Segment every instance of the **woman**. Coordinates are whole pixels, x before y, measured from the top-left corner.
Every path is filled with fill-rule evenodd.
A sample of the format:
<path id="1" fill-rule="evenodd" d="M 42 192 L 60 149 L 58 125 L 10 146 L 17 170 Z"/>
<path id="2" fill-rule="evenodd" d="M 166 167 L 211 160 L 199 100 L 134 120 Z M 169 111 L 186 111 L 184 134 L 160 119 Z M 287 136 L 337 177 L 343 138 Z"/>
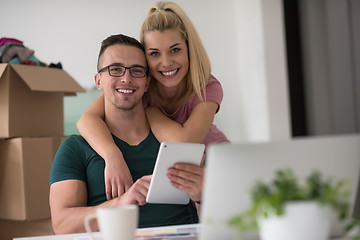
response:
<path id="1" fill-rule="evenodd" d="M 210 73 L 211 67 L 206 51 L 192 23 L 183 10 L 173 2 L 161 2 L 150 8 L 147 17 L 142 26 L 140 35 L 141 41 L 145 48 L 145 52 L 152 78 L 149 89 L 143 100 L 145 104 L 147 117 L 152 131 L 159 141 L 203 143 L 207 145 L 211 142 L 228 142 L 225 135 L 213 125 L 214 114 L 218 111 L 223 95 L 221 85 Z M 85 112 L 77 124 L 80 133 L 106 162 L 105 176 L 107 199 L 115 198 L 125 192 L 133 183 L 128 169 L 121 153 L 114 143 L 111 135 L 104 121 L 104 100 L 102 94 Z M 168 175 L 174 186 L 189 193 L 190 197 L 195 202 L 199 202 L 201 198 L 203 175 L 203 168 L 176 163 L 175 168 L 169 170 Z"/>

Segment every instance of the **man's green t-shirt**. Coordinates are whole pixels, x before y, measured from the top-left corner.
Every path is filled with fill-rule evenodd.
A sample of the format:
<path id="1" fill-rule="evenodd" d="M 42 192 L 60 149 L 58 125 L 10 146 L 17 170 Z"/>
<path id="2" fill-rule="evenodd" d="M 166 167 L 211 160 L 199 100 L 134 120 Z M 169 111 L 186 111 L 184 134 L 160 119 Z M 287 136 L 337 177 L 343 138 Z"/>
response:
<path id="1" fill-rule="evenodd" d="M 71 135 L 62 144 L 58 150 L 55 157 L 51 168 L 50 179 L 50 185 L 59 181 L 75 179 L 83 181 L 87 184 L 88 198 L 87 206 L 94 206 L 106 201 L 104 174 L 105 162 L 90 146 L 85 139 L 77 135 Z M 149 134 L 138 146 L 131 146 L 113 135 L 114 141 L 121 151 L 132 175 L 134 182 L 143 176 L 152 174 L 160 144 L 150 130 Z M 140 206 L 139 227 L 150 227 L 170 225 L 185 224 L 192 223 L 192 217 L 188 205 L 156 204 L 147 204 L 144 206 Z"/>

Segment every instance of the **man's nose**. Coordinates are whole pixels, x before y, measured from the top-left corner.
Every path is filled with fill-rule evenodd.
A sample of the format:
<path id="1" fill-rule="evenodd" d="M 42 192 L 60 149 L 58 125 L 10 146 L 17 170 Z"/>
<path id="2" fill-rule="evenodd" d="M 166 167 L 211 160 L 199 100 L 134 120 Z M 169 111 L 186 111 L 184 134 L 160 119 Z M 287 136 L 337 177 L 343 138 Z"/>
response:
<path id="1" fill-rule="evenodd" d="M 125 83 L 130 82 L 132 82 L 133 78 L 131 74 L 130 73 L 130 69 L 125 69 L 125 73 L 124 74 L 121 78 L 121 82 Z"/>

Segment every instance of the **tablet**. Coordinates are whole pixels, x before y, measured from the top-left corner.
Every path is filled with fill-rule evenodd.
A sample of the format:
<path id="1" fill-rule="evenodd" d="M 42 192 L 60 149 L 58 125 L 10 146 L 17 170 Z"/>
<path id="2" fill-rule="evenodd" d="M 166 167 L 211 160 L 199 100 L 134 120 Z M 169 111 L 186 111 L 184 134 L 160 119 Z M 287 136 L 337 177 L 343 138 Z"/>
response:
<path id="1" fill-rule="evenodd" d="M 187 193 L 183 191 L 179 190 L 172 186 L 168 177 L 167 176 L 167 172 L 169 168 L 174 166 L 174 164 L 180 162 L 184 163 L 188 163 L 196 165 L 200 165 L 204 152 L 205 146 L 204 144 L 188 143 L 182 143 L 162 142 L 160 146 L 155 165 L 151 182 L 150 183 L 148 194 L 146 199 L 147 203 L 166 204 L 188 204 L 190 199 Z"/>

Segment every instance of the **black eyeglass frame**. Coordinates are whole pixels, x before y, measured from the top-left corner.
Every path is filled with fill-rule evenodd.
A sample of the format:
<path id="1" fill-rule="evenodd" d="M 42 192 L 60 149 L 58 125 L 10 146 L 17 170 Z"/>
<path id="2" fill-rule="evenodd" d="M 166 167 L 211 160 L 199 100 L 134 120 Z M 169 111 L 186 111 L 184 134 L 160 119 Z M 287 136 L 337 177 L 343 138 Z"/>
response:
<path id="1" fill-rule="evenodd" d="M 110 76 L 115 77 L 121 77 L 125 75 L 127 69 L 128 69 L 132 77 L 137 78 L 142 78 L 148 75 L 148 67 L 144 67 L 139 65 L 135 65 L 130 67 L 126 67 L 122 65 L 118 64 L 111 64 L 107 66 L 102 68 L 97 72 L 100 73 L 106 70 L 107 69 Z M 125 69 L 125 70 L 122 75 L 117 75 L 115 76 L 110 73 L 110 67 L 114 67 L 112 66 L 121 67 Z M 145 70 L 144 76 L 134 76 L 132 72 L 133 67 L 134 68 L 140 68 Z"/>

